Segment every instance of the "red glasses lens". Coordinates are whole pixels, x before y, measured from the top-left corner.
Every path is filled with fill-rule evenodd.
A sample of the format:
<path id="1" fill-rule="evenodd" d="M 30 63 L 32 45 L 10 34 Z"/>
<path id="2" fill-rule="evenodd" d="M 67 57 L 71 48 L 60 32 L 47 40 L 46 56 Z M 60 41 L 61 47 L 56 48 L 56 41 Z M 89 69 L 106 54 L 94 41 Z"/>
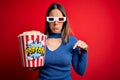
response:
<path id="1" fill-rule="evenodd" d="M 64 21 L 64 18 L 59 18 L 59 21 Z"/>

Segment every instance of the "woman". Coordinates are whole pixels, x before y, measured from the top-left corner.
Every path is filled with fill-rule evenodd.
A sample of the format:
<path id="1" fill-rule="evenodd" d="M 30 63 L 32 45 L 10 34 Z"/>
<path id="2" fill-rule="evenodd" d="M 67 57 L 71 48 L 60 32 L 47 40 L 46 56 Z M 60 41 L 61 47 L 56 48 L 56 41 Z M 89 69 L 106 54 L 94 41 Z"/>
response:
<path id="1" fill-rule="evenodd" d="M 71 65 L 72 64 L 74 69 L 78 74 L 83 75 L 86 69 L 87 61 L 87 49 L 88 47 L 86 43 L 80 40 L 77 40 L 75 37 L 71 36 L 70 37 L 70 32 L 69 28 L 68 19 L 66 15 L 65 9 L 59 4 L 52 4 L 48 9 L 46 16 L 45 32 L 44 33 L 48 36 L 47 41 L 46 53 L 45 58 L 45 65 L 39 69 L 39 75 L 38 80 L 72 80 L 70 75 Z"/>

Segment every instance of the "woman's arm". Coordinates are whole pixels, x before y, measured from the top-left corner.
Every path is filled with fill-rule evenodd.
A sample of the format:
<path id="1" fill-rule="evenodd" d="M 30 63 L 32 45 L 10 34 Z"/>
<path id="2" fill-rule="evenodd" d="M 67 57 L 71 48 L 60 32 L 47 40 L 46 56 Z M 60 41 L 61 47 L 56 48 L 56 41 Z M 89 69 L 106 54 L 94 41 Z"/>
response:
<path id="1" fill-rule="evenodd" d="M 77 48 L 73 50 L 72 63 L 73 67 L 76 72 L 82 76 L 83 75 L 84 75 L 87 65 L 87 61 L 88 59 L 87 55 L 87 51 L 79 48 Z"/>

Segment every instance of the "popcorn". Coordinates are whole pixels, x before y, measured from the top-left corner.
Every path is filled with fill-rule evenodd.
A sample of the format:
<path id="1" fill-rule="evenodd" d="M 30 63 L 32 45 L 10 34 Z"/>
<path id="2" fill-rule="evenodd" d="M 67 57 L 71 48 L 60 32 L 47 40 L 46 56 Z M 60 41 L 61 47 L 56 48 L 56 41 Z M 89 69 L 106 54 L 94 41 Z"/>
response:
<path id="1" fill-rule="evenodd" d="M 19 35 L 19 36 L 30 35 L 41 35 L 42 33 L 39 31 L 31 30 L 33 31 L 26 31 Z M 43 34 L 43 35 L 44 35 L 45 34 Z"/>
<path id="2" fill-rule="evenodd" d="M 33 30 L 31 31 L 26 31 L 21 34 L 18 35 L 18 36 L 20 43 L 20 49 L 22 57 L 23 66 L 26 67 L 39 67 L 44 65 L 44 61 L 46 46 L 46 42 L 47 36 L 42 33 L 38 31 Z"/>

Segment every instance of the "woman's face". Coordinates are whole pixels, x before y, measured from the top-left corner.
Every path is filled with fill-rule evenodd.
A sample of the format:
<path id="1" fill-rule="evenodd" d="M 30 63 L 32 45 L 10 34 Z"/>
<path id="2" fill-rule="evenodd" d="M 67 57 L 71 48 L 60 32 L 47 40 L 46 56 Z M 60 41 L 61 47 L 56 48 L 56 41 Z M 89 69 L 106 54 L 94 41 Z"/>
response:
<path id="1" fill-rule="evenodd" d="M 60 22 L 56 20 L 53 22 L 49 22 L 50 30 L 51 28 L 52 33 L 61 33 L 62 28 L 63 24 L 63 22 Z M 60 10 L 58 9 L 54 9 L 49 13 L 49 17 L 63 17 L 63 16 Z"/>

